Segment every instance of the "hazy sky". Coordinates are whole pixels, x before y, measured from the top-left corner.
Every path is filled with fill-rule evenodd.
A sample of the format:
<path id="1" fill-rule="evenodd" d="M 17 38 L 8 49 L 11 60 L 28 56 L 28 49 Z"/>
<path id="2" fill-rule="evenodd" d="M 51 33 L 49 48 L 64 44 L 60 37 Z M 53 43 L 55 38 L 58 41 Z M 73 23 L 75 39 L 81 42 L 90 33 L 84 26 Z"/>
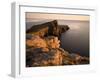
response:
<path id="1" fill-rule="evenodd" d="M 26 13 L 26 21 L 29 22 L 35 22 L 48 19 L 49 20 L 55 20 L 53 19 L 62 20 L 72 20 L 85 21 L 89 21 L 89 16 L 87 15 L 88 16 L 80 15 L 75 15 L 61 14 L 52 14 L 48 13 L 50 14 L 46 13 Z"/>

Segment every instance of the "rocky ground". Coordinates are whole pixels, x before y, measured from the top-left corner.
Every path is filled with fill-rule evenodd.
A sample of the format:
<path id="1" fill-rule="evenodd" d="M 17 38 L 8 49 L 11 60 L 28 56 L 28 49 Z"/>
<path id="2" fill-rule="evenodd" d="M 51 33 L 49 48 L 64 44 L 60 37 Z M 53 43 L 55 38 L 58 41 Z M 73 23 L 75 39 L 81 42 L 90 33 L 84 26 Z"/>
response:
<path id="1" fill-rule="evenodd" d="M 57 21 L 55 19 L 54 21 L 42 24 L 42 26 L 40 25 L 36 25 L 33 29 L 33 26 L 31 29 L 27 30 L 26 37 L 26 65 L 27 67 L 42 66 L 51 66 L 66 65 L 72 65 L 85 64 L 89 64 L 89 58 L 87 57 L 80 56 L 79 54 L 75 53 L 70 53 L 67 51 L 66 51 L 60 47 L 60 42 L 59 37 L 61 34 L 62 33 L 68 30 L 69 29 L 67 25 L 67 27 L 65 26 L 58 27 Z M 50 31 L 51 29 L 51 33 Z M 39 28 L 36 28 L 37 27 Z"/>

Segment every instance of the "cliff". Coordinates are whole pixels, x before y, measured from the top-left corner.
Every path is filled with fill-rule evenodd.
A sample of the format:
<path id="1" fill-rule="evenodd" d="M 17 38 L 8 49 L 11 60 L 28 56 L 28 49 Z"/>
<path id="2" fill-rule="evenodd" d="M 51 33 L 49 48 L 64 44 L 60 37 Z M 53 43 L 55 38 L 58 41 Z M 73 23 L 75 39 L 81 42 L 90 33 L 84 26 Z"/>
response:
<path id="1" fill-rule="evenodd" d="M 26 33 L 36 34 L 37 35 L 44 37 L 45 36 L 58 36 L 58 38 L 61 34 L 62 33 L 66 32 L 69 28 L 68 25 L 58 25 L 58 24 L 57 20 L 52 20 L 54 21 L 44 23 L 42 24 L 32 26 L 31 28 L 26 31 Z"/>
<path id="2" fill-rule="evenodd" d="M 89 63 L 89 59 L 87 57 L 83 57 L 77 54 L 71 54 L 67 51 L 63 50 L 65 49 L 60 48 L 60 40 L 57 38 L 59 37 L 51 36 L 41 38 L 41 37 L 37 35 L 33 35 L 29 37 L 31 38 L 29 39 L 27 39 L 26 42 L 26 47 L 27 45 L 26 50 L 26 65 L 27 67 L 42 66 L 50 66 L 65 65 L 72 65 L 83 64 L 87 64 Z"/>

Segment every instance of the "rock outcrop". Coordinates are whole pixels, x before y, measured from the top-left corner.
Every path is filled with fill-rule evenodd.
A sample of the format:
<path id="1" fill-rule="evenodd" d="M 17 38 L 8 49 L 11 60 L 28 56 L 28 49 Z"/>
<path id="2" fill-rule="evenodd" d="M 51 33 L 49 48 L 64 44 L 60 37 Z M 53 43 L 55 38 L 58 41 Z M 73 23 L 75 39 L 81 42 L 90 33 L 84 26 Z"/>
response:
<path id="1" fill-rule="evenodd" d="M 68 65 L 87 64 L 89 63 L 89 59 L 87 57 L 83 57 L 77 54 L 71 53 L 71 54 L 63 49 L 61 48 L 60 47 L 60 40 L 58 40 L 58 37 L 52 36 L 45 37 L 41 38 L 40 36 L 36 35 L 28 35 L 28 39 L 26 41 L 26 46 L 27 44 L 26 51 L 26 65 L 27 67 L 42 66 L 51 66 L 64 65 Z"/>
<path id="2" fill-rule="evenodd" d="M 57 20 L 53 20 L 53 21 L 42 24 L 32 26 L 31 28 L 26 31 L 26 65 L 27 67 L 42 66 L 50 66 L 65 65 L 70 65 L 85 64 L 89 64 L 89 58 L 87 57 L 83 57 L 78 54 L 74 53 L 70 53 L 67 51 L 66 51 L 60 47 L 60 42 L 59 38 L 61 34 L 65 32 L 69 29 L 68 25 L 58 25 L 58 24 Z"/>
<path id="3" fill-rule="evenodd" d="M 58 36 L 58 38 L 61 34 L 62 33 L 66 32 L 69 28 L 68 25 L 58 25 L 58 24 L 57 20 L 52 20 L 54 21 L 44 23 L 42 24 L 32 26 L 31 28 L 26 31 L 26 33 L 29 33 L 38 35 L 42 37 L 47 36 Z"/>

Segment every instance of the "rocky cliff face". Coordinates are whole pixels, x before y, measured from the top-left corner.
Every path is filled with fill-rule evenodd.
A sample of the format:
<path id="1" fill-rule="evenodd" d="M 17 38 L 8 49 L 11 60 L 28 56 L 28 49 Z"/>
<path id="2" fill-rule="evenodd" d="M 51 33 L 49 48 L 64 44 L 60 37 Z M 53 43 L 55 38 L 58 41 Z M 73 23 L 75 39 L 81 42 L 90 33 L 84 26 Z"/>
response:
<path id="1" fill-rule="evenodd" d="M 62 65 L 66 65 L 81 64 L 85 64 L 89 63 L 89 59 L 85 57 L 83 57 L 77 54 L 71 54 L 63 49 L 61 48 L 60 47 L 60 40 L 58 40 L 58 37 L 52 36 L 45 37 L 41 38 L 40 36 L 36 35 L 32 35 L 29 40 L 28 38 L 26 41 L 26 47 L 27 45 L 26 50 L 26 65 L 27 67 L 42 66 L 53 66 Z"/>
<path id="2" fill-rule="evenodd" d="M 50 66 L 65 65 L 69 65 L 84 64 L 88 64 L 89 62 L 89 58 L 87 57 L 83 57 L 75 53 L 76 54 L 72 53 L 72 54 L 67 51 L 66 51 L 60 47 L 60 42 L 59 38 L 62 33 L 66 32 L 69 28 L 67 25 L 58 25 L 57 20 L 56 20 L 42 24 L 33 26 L 29 29 L 26 32 L 26 65 L 27 67 L 42 66 Z"/>

